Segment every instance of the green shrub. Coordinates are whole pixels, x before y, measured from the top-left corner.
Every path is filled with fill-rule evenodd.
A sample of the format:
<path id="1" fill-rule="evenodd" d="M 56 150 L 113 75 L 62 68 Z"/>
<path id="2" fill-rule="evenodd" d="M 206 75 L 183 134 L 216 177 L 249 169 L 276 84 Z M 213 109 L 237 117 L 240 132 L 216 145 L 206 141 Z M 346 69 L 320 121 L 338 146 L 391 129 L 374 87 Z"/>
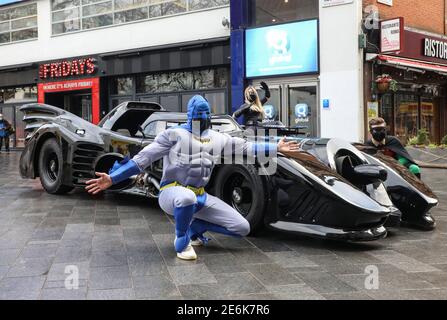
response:
<path id="1" fill-rule="evenodd" d="M 418 144 L 418 138 L 416 137 L 412 137 L 414 138 L 410 138 L 408 142 L 408 145 L 411 146 L 417 146 Z"/>
<path id="2" fill-rule="evenodd" d="M 447 135 L 443 137 L 441 141 L 441 145 L 447 145 Z"/>
<path id="3" fill-rule="evenodd" d="M 425 129 L 420 129 L 417 134 L 417 139 L 418 145 L 423 145 L 427 146 L 430 144 L 429 137 L 429 132 Z"/>

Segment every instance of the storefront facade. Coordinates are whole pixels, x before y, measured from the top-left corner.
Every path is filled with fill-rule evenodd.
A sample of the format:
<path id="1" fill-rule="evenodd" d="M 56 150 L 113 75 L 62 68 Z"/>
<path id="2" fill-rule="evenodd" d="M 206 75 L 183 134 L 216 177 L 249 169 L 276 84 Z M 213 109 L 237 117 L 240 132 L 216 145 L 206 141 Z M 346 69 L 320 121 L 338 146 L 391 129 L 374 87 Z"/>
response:
<path id="1" fill-rule="evenodd" d="M 222 17 L 229 18 L 229 0 L 198 1 L 188 0 L 155 2 L 148 0 L 105 0 L 100 3 L 83 0 L 27 0 L 0 6 L 0 98 L 0 111 L 18 129 L 12 145 L 23 148 L 24 137 L 24 127 L 19 109 L 23 104 L 36 102 L 50 104 L 76 114 L 86 120 L 96 124 L 117 105 L 125 101 L 151 101 L 159 103 L 169 111 L 185 111 L 187 102 L 194 94 L 202 94 L 209 100 L 215 114 L 227 114 L 231 111 L 230 80 L 230 34 L 228 26 L 222 23 Z M 26 21 L 26 26 L 19 25 Z"/>
<path id="2" fill-rule="evenodd" d="M 180 44 L 176 46 L 153 48 L 145 48 L 51 61 L 39 63 L 38 102 L 57 106 L 77 115 L 87 121 L 98 124 L 105 115 L 121 103 L 127 101 L 146 101 L 160 103 L 166 110 L 179 112 L 186 111 L 187 102 L 194 94 L 203 94 L 210 102 L 215 114 L 227 114 L 229 109 L 229 42 L 229 38 L 220 38 L 206 41 Z"/>
<path id="3" fill-rule="evenodd" d="M 362 51 L 353 39 L 357 39 L 360 31 L 361 11 L 361 0 L 343 1 L 324 1 L 312 0 L 298 1 L 236 0 L 231 2 L 232 86 L 233 113 L 244 101 L 244 90 L 250 84 L 260 89 L 260 82 L 265 81 L 271 87 L 272 97 L 264 107 L 267 120 L 280 121 L 287 126 L 298 127 L 308 136 L 338 137 L 351 141 L 359 141 L 363 136 L 363 96 L 361 67 L 362 63 Z M 350 126 L 348 130 L 340 130 L 340 123 L 348 122 Z"/>
<path id="4" fill-rule="evenodd" d="M 366 121 L 373 116 L 377 115 L 382 117 L 387 121 L 389 133 L 396 136 L 405 144 L 412 138 L 416 136 L 419 130 L 424 129 L 428 131 L 431 143 L 439 144 L 441 140 L 447 133 L 446 121 L 447 91 L 447 37 L 402 27 L 401 47 L 399 51 L 390 51 L 377 54 L 368 54 L 365 69 L 368 74 L 365 89 L 368 92 L 365 103 L 369 105 L 369 111 L 365 116 Z M 388 74 L 394 80 L 398 82 L 393 90 L 380 91 L 375 82 L 377 76 Z"/>
<path id="5" fill-rule="evenodd" d="M 289 6 L 273 1 L 242 1 L 231 5 L 233 28 L 232 34 L 233 58 L 232 64 L 233 80 L 233 112 L 237 110 L 243 102 L 244 90 L 249 84 L 256 87 L 262 99 L 263 93 L 259 84 L 264 81 L 270 86 L 271 98 L 264 107 L 267 121 L 280 121 L 289 126 L 301 128 L 306 134 L 316 136 L 319 132 L 319 47 L 319 8 L 318 1 L 305 1 L 304 7 L 297 1 L 291 1 Z"/>

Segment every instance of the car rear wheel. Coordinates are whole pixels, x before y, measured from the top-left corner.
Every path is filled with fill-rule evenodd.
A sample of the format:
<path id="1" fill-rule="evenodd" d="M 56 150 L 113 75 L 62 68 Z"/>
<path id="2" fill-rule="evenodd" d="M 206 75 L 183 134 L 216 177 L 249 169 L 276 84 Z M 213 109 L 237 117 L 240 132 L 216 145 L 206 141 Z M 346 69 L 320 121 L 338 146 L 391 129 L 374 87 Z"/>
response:
<path id="1" fill-rule="evenodd" d="M 265 205 L 265 192 L 263 182 L 257 171 L 255 166 L 226 165 L 220 169 L 216 176 L 215 195 L 231 206 L 243 216 L 250 224 L 252 234 L 259 230 L 263 225 L 263 221 Z"/>
<path id="2" fill-rule="evenodd" d="M 43 187 L 48 193 L 53 194 L 65 194 L 73 190 L 73 187 L 63 185 L 63 158 L 61 149 L 59 145 L 55 139 L 50 139 L 45 141 L 41 149 L 39 156 L 39 174 L 41 183 Z"/>

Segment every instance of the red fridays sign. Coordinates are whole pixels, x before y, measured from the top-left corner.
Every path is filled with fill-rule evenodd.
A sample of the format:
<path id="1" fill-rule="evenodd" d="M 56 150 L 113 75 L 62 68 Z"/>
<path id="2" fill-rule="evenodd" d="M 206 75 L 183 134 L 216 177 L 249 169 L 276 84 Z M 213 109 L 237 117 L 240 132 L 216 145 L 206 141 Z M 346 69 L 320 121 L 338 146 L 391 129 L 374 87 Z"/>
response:
<path id="1" fill-rule="evenodd" d="M 90 75 L 94 74 L 97 70 L 96 60 L 92 58 L 86 58 L 84 59 L 77 59 L 70 61 L 57 62 L 53 63 L 43 64 L 39 66 L 39 76 L 41 80 L 49 79 L 62 78 L 75 76 Z"/>

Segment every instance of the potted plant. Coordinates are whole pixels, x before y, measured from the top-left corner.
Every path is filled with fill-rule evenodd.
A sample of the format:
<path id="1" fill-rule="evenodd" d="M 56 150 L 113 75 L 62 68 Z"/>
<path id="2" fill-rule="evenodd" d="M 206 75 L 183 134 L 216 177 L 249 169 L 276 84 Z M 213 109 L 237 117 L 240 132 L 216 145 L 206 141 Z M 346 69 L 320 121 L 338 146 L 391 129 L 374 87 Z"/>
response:
<path id="1" fill-rule="evenodd" d="M 397 91 L 397 81 L 392 78 L 389 74 L 381 74 L 383 75 L 379 75 L 376 79 L 377 88 L 380 93 L 385 93 L 389 91 L 389 90 L 393 91 Z"/>

